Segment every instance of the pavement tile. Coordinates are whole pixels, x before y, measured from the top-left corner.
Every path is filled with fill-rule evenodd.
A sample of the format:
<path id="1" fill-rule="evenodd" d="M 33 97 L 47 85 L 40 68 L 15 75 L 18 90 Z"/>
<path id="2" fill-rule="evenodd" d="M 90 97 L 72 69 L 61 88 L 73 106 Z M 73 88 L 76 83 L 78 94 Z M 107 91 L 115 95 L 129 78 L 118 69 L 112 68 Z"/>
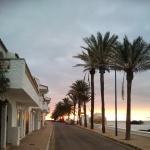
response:
<path id="1" fill-rule="evenodd" d="M 52 131 L 53 126 L 54 125 L 49 122 L 51 121 L 46 121 L 45 124 L 46 125 L 39 130 L 34 131 L 25 136 L 22 140 L 21 138 L 20 145 L 18 146 L 12 146 L 6 150 L 46 150 L 48 145 L 49 145 L 50 135 Z"/>

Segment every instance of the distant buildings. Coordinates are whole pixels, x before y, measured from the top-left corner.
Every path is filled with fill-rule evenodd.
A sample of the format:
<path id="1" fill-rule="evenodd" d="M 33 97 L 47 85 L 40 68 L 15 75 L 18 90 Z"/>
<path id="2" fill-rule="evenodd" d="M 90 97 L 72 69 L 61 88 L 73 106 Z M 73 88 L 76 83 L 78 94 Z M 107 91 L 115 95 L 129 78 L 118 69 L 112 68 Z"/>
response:
<path id="1" fill-rule="evenodd" d="M 20 144 L 20 139 L 24 137 L 29 133 L 35 130 L 39 130 L 44 124 L 46 114 L 50 112 L 48 105 L 50 102 L 52 100 L 44 95 L 48 92 L 48 87 L 44 85 L 41 84 L 39 79 L 32 76 L 26 62 L 24 58 L 19 58 L 18 54 L 13 53 L 9 52 L 1 40 L 0 41 L 0 70 L 5 72 L 5 76 L 10 79 L 10 88 L 8 88 L 6 93 L 5 94 L 0 96 L 0 149 L 2 148 L 6 149 L 7 144 L 18 145 Z"/>
<path id="2" fill-rule="evenodd" d="M 100 113 L 95 113 L 94 116 L 94 123 L 97 124 L 101 124 L 102 122 L 102 114 Z M 105 124 L 107 124 L 107 118 L 105 116 Z M 89 123 L 91 121 L 89 117 Z"/>

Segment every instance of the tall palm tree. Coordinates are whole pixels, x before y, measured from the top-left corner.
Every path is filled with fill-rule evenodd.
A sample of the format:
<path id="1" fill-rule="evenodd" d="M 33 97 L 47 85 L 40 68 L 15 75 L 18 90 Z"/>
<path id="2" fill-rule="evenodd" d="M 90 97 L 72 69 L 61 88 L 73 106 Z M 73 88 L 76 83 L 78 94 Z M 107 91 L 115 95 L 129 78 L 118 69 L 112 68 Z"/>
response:
<path id="1" fill-rule="evenodd" d="M 88 85 L 85 81 L 81 80 L 77 80 L 77 81 L 74 82 L 76 83 L 71 83 L 73 84 L 69 87 L 71 88 L 68 93 L 68 94 L 73 93 L 75 95 L 76 95 L 78 103 L 78 116 L 79 124 L 81 125 L 80 117 L 81 113 L 81 109 L 82 99 L 83 94 L 89 90 L 89 86 Z"/>
<path id="2" fill-rule="evenodd" d="M 94 82 L 95 68 L 96 70 L 95 63 L 95 56 L 91 50 L 90 47 L 80 47 L 87 51 L 87 53 L 86 53 L 82 51 L 82 53 L 77 55 L 78 56 L 74 56 L 72 57 L 80 59 L 85 63 L 83 64 L 78 64 L 75 66 L 82 66 L 84 67 L 84 71 L 89 71 L 89 72 L 91 76 L 91 129 L 95 128 L 94 127 L 93 125 L 94 115 Z M 84 42 L 88 44 L 88 38 L 84 38 L 84 40 L 83 38 Z"/>
<path id="3" fill-rule="evenodd" d="M 116 66 L 112 67 L 112 68 L 116 67 L 116 69 L 121 70 L 122 70 L 126 73 L 127 87 L 127 105 L 126 122 L 126 135 L 125 139 L 128 140 L 130 140 L 131 124 L 130 125 L 131 119 L 131 93 L 132 81 L 134 77 L 134 73 L 135 73 L 148 70 L 150 69 L 150 45 L 149 45 L 144 41 L 142 37 L 138 37 L 131 43 L 126 36 L 125 37 L 122 44 L 120 43 L 118 44 L 118 48 L 114 54 L 115 58 L 117 58 L 113 61 L 116 61 Z"/>
<path id="4" fill-rule="evenodd" d="M 111 54 L 111 50 L 116 48 L 118 36 L 114 35 L 113 34 L 110 38 L 110 32 L 106 32 L 106 33 L 103 38 L 102 34 L 99 31 L 96 38 L 94 35 L 92 35 L 88 38 L 85 38 L 84 40 L 88 46 L 87 48 L 83 47 L 84 49 L 88 51 L 88 52 L 92 58 L 89 59 L 94 61 L 92 61 L 93 63 L 95 68 L 99 69 L 100 77 L 101 96 L 101 100 L 102 106 L 101 111 L 102 109 L 102 132 L 105 133 L 105 110 L 104 93 L 104 76 L 105 70 L 109 72 L 109 58 Z"/>

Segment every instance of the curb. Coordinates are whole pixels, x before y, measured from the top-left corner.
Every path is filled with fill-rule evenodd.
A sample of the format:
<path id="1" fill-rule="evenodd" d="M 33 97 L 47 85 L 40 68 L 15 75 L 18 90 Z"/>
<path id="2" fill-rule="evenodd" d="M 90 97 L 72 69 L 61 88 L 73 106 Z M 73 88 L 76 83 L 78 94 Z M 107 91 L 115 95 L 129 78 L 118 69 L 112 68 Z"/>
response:
<path id="1" fill-rule="evenodd" d="M 51 137 L 53 129 L 53 124 L 52 126 L 49 137 L 48 142 L 46 148 L 46 150 L 49 150 L 50 146 L 49 148 Z"/>

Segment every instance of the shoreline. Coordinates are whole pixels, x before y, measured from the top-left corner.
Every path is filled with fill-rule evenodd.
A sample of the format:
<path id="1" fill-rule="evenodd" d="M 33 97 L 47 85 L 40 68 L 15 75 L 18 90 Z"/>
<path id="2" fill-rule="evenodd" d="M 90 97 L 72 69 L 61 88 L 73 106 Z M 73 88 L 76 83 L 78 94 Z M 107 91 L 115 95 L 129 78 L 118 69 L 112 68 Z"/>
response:
<path id="1" fill-rule="evenodd" d="M 145 131 L 142 130 L 138 129 L 140 130 L 132 129 L 131 130 L 131 134 L 140 135 L 141 136 L 150 137 L 150 129 L 146 129 Z M 105 125 L 106 129 L 114 130 L 115 132 L 115 126 L 111 125 Z M 126 132 L 126 128 L 120 127 L 118 127 L 117 130 L 121 132 L 125 132 L 124 133 Z M 100 124 L 94 124 L 94 126 L 99 127 L 97 128 L 101 129 L 102 125 Z M 141 126 L 139 125 L 134 125 L 137 126 Z M 147 130 L 149 130 L 149 132 L 146 131 Z M 90 127 L 90 124 L 89 125 Z"/>

